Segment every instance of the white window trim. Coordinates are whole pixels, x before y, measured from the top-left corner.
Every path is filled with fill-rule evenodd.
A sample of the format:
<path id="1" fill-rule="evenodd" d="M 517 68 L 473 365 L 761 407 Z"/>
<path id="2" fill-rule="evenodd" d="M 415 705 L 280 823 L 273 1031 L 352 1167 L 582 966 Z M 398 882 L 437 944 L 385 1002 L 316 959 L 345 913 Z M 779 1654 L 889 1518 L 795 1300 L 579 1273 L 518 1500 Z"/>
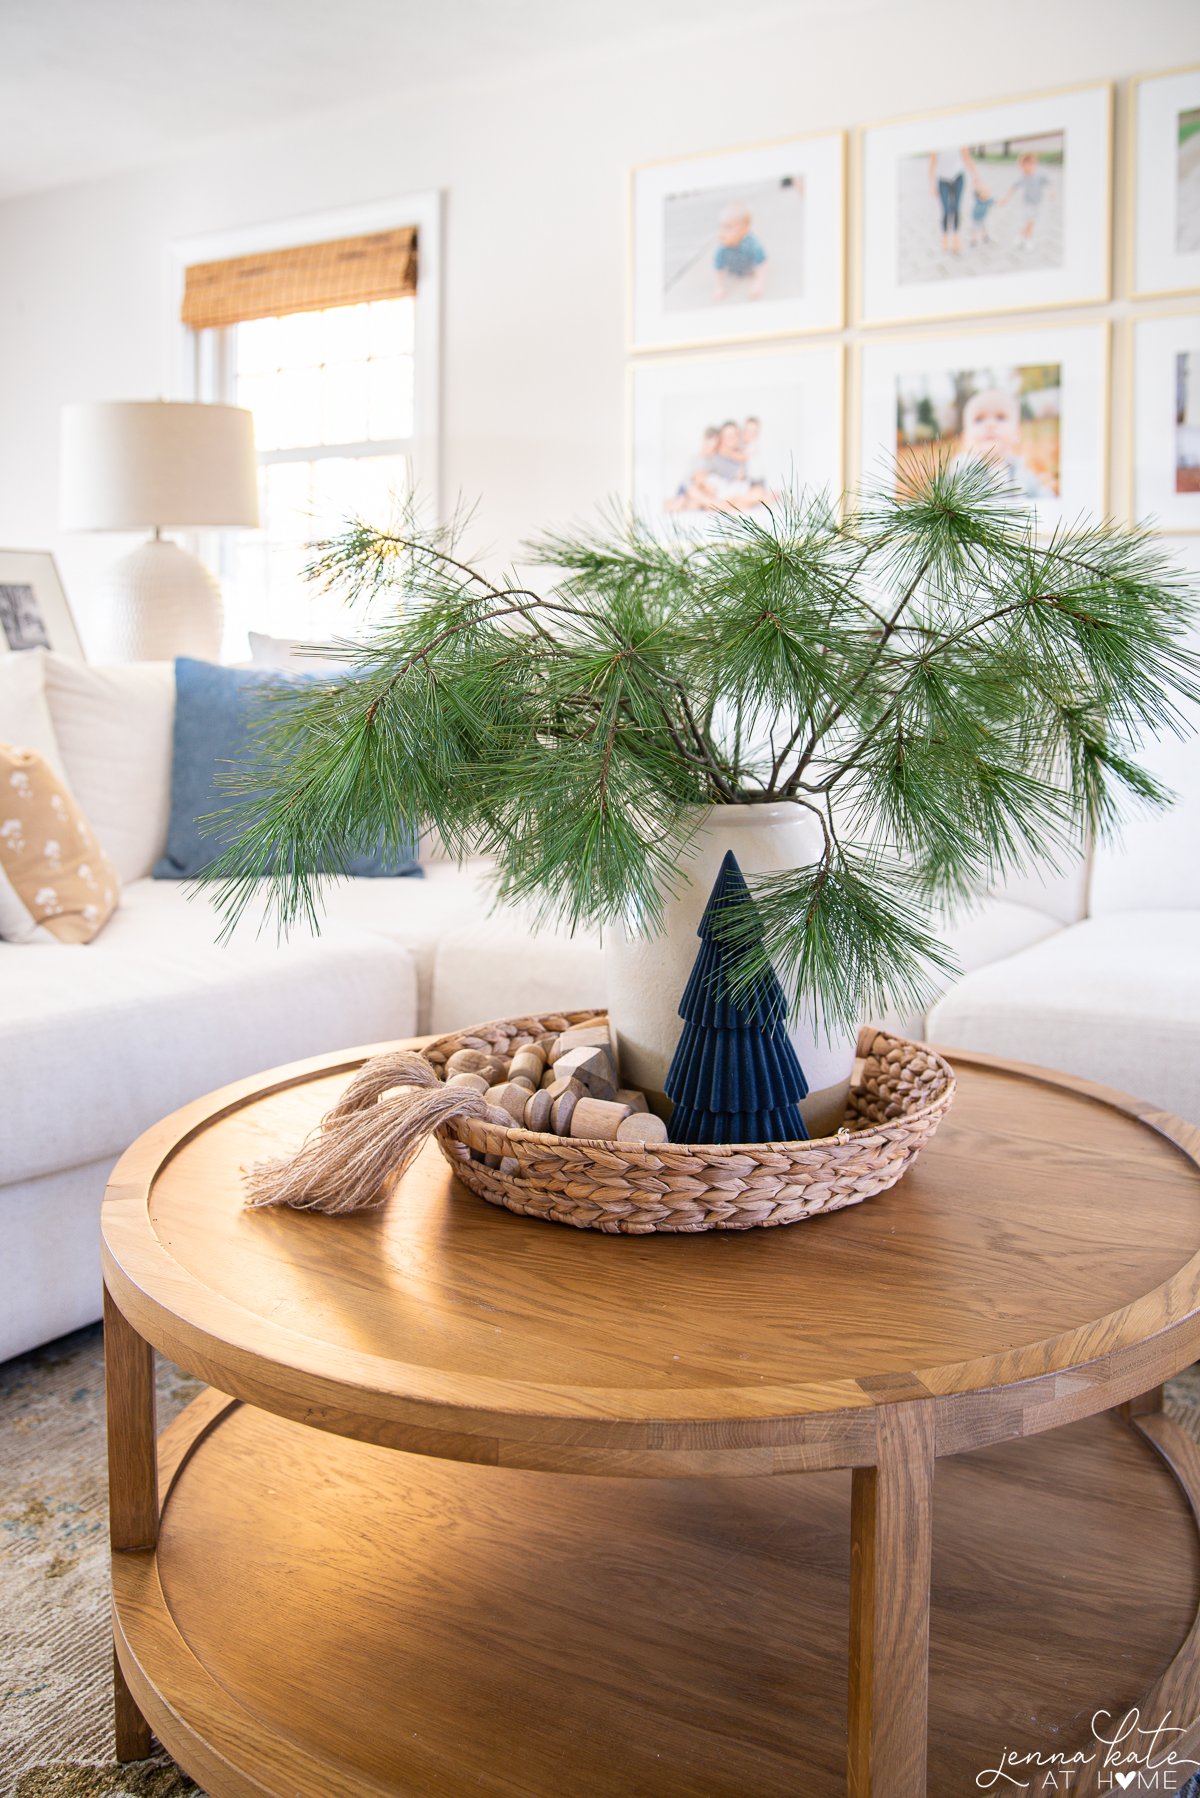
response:
<path id="1" fill-rule="evenodd" d="M 441 193 L 433 191 L 177 240 L 170 245 L 170 297 L 175 368 L 171 387 L 178 398 L 198 400 L 229 389 L 228 336 L 223 332 L 195 332 L 181 322 L 186 269 L 188 265 L 415 225 L 418 236 L 418 284 L 414 307 L 414 430 L 401 447 L 411 452 L 415 484 L 424 509 L 441 520 Z M 376 454 L 392 446 L 374 443 L 350 448 Z"/>

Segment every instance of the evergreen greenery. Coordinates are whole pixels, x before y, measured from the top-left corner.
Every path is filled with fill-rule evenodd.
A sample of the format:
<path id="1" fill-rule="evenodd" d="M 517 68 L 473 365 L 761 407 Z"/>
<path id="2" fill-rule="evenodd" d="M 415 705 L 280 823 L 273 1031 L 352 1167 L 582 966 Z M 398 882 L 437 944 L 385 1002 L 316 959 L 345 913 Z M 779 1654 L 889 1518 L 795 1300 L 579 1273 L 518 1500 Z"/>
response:
<path id="1" fill-rule="evenodd" d="M 653 934 L 704 806 L 795 801 L 820 819 L 823 847 L 813 864 L 754 883 L 756 907 L 733 908 L 721 923 L 746 984 L 773 961 L 794 1002 L 818 997 L 828 1017 L 849 1024 L 874 1007 L 921 1004 L 952 966 L 930 920 L 933 905 L 981 890 L 1015 868 L 1062 861 L 1090 831 L 1113 832 L 1128 802 L 1161 805 L 1169 798 L 1136 760 L 1149 734 L 1184 729 L 1179 703 L 1197 696 L 1200 665 L 1184 645 L 1195 597 L 1150 538 L 1103 523 L 1036 538 L 1029 516 L 983 465 L 943 466 L 907 490 L 871 492 L 839 518 L 826 504 L 786 500 L 764 518 L 728 515 L 703 540 L 661 538 L 617 515 L 594 530 L 547 536 L 530 547 L 530 563 L 547 574 L 536 592 L 514 576 L 491 580 L 465 559 L 457 526 L 423 533 L 409 512 L 390 533 L 355 524 L 317 549 L 309 575 L 355 601 L 377 600 L 365 641 L 339 648 L 347 673 L 275 701 L 264 727 L 271 774 L 230 799 L 239 834 L 211 867 L 230 924 L 264 888 L 281 927 L 316 913 L 318 868 L 335 867 L 355 851 L 433 831 L 455 852 L 494 855 L 500 894 L 572 926 L 617 920 Z"/>

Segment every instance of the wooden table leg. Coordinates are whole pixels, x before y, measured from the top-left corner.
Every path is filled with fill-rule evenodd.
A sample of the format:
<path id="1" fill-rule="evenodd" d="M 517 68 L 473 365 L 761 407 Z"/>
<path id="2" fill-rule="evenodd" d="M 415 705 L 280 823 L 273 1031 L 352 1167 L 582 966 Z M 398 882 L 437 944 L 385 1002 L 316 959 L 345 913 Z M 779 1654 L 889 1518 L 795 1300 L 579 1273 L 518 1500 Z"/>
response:
<path id="1" fill-rule="evenodd" d="M 110 1544 L 114 1551 L 144 1551 L 156 1547 L 158 1526 L 158 1503 L 154 1363 L 154 1350 L 131 1327 L 105 1288 L 104 1295 L 104 1343 L 109 1485 Z M 116 1758 L 121 1762 L 146 1758 L 150 1750 L 150 1729 L 137 1707 L 114 1653 Z"/>
<path id="2" fill-rule="evenodd" d="M 924 1798 L 926 1788 L 929 1608 L 932 1529 L 932 1493 L 935 1458 L 933 1408 L 924 1400 L 879 1407 L 877 1465 L 853 1470 L 848 1736 L 848 1790 L 851 1798 Z"/>

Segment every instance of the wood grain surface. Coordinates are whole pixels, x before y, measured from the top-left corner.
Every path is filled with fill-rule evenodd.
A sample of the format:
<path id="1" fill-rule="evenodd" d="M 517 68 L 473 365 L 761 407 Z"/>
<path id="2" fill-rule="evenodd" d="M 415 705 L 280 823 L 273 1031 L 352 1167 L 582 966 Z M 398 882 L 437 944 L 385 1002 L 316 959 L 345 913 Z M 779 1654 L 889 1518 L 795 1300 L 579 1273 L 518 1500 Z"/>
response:
<path id="1" fill-rule="evenodd" d="M 497 1212 L 459 1188 L 431 1145 L 381 1211 L 345 1218 L 243 1209 L 244 1168 L 298 1144 L 368 1051 L 250 1080 L 187 1109 L 145 1135 L 118 1165 L 104 1209 L 105 1276 L 120 1307 L 146 1339 L 227 1392 L 319 1427 L 447 1458 L 570 1471 L 699 1477 L 875 1463 L 877 1409 L 904 1397 L 932 1399 L 938 1453 L 1030 1433 L 1132 1398 L 1200 1353 L 1200 1179 L 1194 1159 L 1200 1132 L 1083 1084 L 958 1055 L 959 1098 L 939 1134 L 901 1184 L 867 1204 L 790 1229 L 673 1239 L 599 1237 Z"/>
<path id="2" fill-rule="evenodd" d="M 164 1435 L 165 1507 L 158 1551 L 114 1556 L 121 1659 L 139 1703 L 179 1762 L 217 1798 L 269 1792 L 320 1798 L 380 1793 L 615 1798 L 830 1798 L 845 1791 L 850 1475 L 689 1481 L 593 1480 L 444 1464 L 310 1432 L 208 1393 Z M 936 1798 L 963 1798 L 1003 1753 L 1073 1746 L 1095 1708 L 1125 1709 L 1151 1688 L 1192 1626 L 1200 1596 L 1200 1556 L 1184 1497 L 1147 1444 L 1112 1414 L 1037 1438 L 938 1462 L 934 1494 L 928 1790 Z M 873 1789 L 889 1798 L 920 1788 L 883 1771 Z"/>

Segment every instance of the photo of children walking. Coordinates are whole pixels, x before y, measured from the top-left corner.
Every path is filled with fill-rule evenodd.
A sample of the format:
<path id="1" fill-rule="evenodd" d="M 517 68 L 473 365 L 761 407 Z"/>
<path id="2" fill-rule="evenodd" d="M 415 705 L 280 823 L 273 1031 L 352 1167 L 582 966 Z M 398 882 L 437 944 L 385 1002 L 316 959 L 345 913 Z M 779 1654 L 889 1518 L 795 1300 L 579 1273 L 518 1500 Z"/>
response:
<path id="1" fill-rule="evenodd" d="M 1061 492 L 1060 443 L 1062 371 L 1058 363 L 1048 363 L 900 374 L 896 384 L 896 458 L 898 491 L 920 480 L 940 462 L 985 461 L 997 469 L 1008 486 L 1024 500 L 1057 498 Z"/>
<path id="2" fill-rule="evenodd" d="M 798 299 L 804 293 L 804 177 L 787 173 L 779 177 L 668 195 L 663 206 L 663 307 L 666 313 L 741 304 L 749 301 Z"/>
<path id="3" fill-rule="evenodd" d="M 1063 258 L 1063 175 L 1065 163 L 1065 133 L 1059 132 L 973 145 L 952 145 L 901 157 L 897 164 L 898 197 L 897 279 L 900 284 L 926 283 L 1061 267 Z"/>

